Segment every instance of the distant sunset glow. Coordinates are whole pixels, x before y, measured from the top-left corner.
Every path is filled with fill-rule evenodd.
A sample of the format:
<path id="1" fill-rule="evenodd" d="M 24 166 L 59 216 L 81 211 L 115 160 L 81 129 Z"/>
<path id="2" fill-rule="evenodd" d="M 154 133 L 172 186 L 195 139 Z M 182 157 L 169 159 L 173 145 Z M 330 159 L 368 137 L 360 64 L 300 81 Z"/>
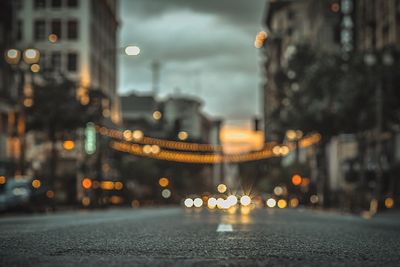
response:
<path id="1" fill-rule="evenodd" d="M 222 143 L 224 152 L 228 154 L 241 153 L 249 152 L 249 151 L 262 149 L 264 144 L 264 136 L 263 132 L 259 131 L 254 131 L 250 129 L 244 127 L 238 126 L 233 126 L 227 125 L 222 127 L 220 135 L 221 143 Z"/>

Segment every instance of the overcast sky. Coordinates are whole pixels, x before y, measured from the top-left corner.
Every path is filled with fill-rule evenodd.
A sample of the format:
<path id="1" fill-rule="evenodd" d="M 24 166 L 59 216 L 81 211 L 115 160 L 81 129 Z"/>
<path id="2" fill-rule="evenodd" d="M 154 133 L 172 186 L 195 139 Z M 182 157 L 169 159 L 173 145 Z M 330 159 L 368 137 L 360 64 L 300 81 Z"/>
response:
<path id="1" fill-rule="evenodd" d="M 250 117 L 260 113 L 261 67 L 262 57 L 259 51 L 253 47 L 256 34 L 262 29 L 262 19 L 266 0 L 120 0 L 120 46 L 135 44 L 141 48 L 141 53 L 139 57 L 119 56 L 119 93 L 125 93 L 131 91 L 150 92 L 152 87 L 151 62 L 157 60 L 161 63 L 160 80 L 160 95 L 164 96 L 176 92 L 197 96 L 203 100 L 205 112 L 211 115 L 229 118 Z"/>

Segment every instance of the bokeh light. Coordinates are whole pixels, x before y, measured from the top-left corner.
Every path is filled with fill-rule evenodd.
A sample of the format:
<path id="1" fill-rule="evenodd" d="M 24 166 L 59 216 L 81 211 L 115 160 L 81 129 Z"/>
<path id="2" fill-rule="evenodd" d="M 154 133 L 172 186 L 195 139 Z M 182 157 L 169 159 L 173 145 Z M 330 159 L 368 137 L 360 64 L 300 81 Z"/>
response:
<path id="1" fill-rule="evenodd" d="M 287 206 L 287 201 L 283 199 L 281 199 L 277 202 L 277 206 L 282 209 L 286 208 Z"/>
<path id="2" fill-rule="evenodd" d="M 159 185 L 162 187 L 167 187 L 169 184 L 169 179 L 165 177 L 163 177 L 159 179 Z"/>
<path id="3" fill-rule="evenodd" d="M 251 198 L 249 196 L 245 195 L 241 197 L 240 200 L 240 204 L 244 206 L 247 206 L 251 204 Z"/>
<path id="4" fill-rule="evenodd" d="M 200 208 L 203 204 L 203 200 L 200 198 L 195 198 L 193 202 L 193 205 L 198 208 L 199 206 Z"/>
<path id="5" fill-rule="evenodd" d="M 217 187 L 217 189 L 219 193 L 223 193 L 226 192 L 227 188 L 228 187 L 224 184 L 219 184 Z"/>
<path id="6" fill-rule="evenodd" d="M 276 200 L 272 198 L 270 198 L 266 201 L 266 205 L 270 208 L 274 208 L 276 205 Z"/>
<path id="7" fill-rule="evenodd" d="M 184 205 L 188 208 L 189 208 L 193 207 L 194 203 L 193 199 L 189 198 L 186 198 L 184 202 Z"/>

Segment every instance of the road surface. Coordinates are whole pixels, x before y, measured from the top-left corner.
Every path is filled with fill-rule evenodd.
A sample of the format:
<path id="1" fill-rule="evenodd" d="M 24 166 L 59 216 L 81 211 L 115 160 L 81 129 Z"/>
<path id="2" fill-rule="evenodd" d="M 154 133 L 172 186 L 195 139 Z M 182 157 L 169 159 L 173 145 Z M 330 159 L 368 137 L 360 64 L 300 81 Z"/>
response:
<path id="1" fill-rule="evenodd" d="M 151 209 L 129 209 L 98 211 L 82 211 L 42 215 L 0 217 L 0 266 L 193 266 L 263 266 L 267 265 L 284 266 L 350 266 L 391 266 L 400 265 L 400 223 L 399 216 L 379 216 L 369 220 L 350 215 L 341 215 L 337 213 L 297 209 L 275 210 L 257 209 L 246 215 L 239 212 L 233 215 L 226 212 L 195 209 L 171 208 L 155 208 Z"/>

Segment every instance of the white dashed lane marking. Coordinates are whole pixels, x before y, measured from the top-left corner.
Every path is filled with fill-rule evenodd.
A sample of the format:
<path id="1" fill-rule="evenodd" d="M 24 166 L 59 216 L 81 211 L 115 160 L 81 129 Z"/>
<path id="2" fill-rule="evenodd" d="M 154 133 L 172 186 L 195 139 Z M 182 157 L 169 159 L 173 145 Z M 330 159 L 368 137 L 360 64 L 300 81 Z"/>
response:
<path id="1" fill-rule="evenodd" d="M 217 230 L 215 231 L 220 232 L 232 232 L 233 230 L 232 225 L 230 224 L 219 224 Z"/>

